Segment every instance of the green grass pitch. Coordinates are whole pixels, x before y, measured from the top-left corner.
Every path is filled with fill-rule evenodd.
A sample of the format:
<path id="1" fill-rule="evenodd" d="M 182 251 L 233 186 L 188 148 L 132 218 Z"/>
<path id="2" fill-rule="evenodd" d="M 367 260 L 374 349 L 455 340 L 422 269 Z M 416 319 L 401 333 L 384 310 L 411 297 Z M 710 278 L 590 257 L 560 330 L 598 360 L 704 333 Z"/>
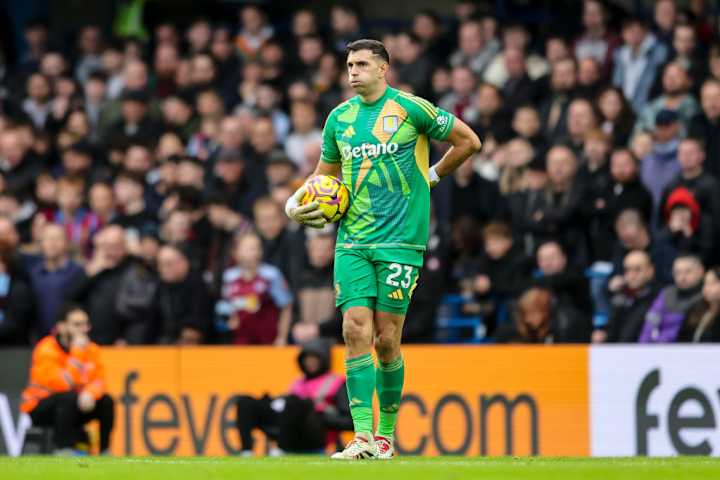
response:
<path id="1" fill-rule="evenodd" d="M 432 458 L 404 457 L 387 462 L 373 461 L 338 463 L 319 457 L 250 458 L 147 458 L 94 457 L 90 458 L 26 457 L 16 458 L 0 457 L 0 479 L 7 480 L 103 479 L 120 480 L 196 480 L 246 479 L 281 480 L 305 479 L 310 480 L 393 480 L 410 479 L 415 480 L 436 479 L 527 480 L 538 479 L 567 480 L 664 479 L 720 479 L 720 459 L 691 457 L 667 458 L 497 458 L 440 457 Z"/>

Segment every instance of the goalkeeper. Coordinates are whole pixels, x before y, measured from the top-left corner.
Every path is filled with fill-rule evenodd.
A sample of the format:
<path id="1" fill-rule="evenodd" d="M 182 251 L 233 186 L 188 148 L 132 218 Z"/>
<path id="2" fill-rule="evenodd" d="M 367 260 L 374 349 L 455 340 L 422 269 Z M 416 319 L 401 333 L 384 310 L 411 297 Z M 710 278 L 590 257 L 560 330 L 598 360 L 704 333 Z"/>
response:
<path id="1" fill-rule="evenodd" d="M 346 47 L 349 82 L 357 95 L 337 106 L 330 114 L 324 127 L 321 157 L 314 174 L 339 176 L 350 192 L 350 207 L 339 224 L 334 267 L 336 303 L 343 313 L 343 334 L 346 346 L 346 382 L 355 436 L 344 450 L 333 455 L 335 459 L 392 458 L 394 454 L 393 439 L 404 380 L 404 363 L 400 348 L 402 329 L 410 299 L 416 286 L 428 237 L 430 202 L 430 189 L 481 147 L 479 138 L 465 123 L 425 100 L 389 86 L 385 78 L 389 67 L 389 56 L 382 42 L 364 39 L 352 42 Z M 311 227 L 322 228 L 326 222 L 316 204 L 299 205 L 306 189 L 302 186 L 286 203 L 286 212 L 291 219 Z M 429 139 L 449 142 L 452 146 L 438 163 L 429 168 Z M 380 408 L 377 430 L 373 432 L 373 395 L 377 388 Z M 371 352 L 374 346 L 378 359 L 377 369 Z"/>

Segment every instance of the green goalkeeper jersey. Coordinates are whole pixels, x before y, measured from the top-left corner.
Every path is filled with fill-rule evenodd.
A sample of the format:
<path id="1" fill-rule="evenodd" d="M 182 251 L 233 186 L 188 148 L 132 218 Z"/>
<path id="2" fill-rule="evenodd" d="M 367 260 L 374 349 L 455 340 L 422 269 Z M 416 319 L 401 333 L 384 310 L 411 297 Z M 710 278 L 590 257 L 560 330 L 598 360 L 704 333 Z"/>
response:
<path id="1" fill-rule="evenodd" d="M 329 115 L 324 128 L 321 161 L 341 164 L 343 181 L 350 193 L 350 206 L 339 227 L 337 248 L 403 248 L 424 250 L 428 239 L 430 196 L 428 173 L 429 167 L 429 139 L 445 140 L 453 127 L 455 117 L 423 99 L 388 86 L 382 97 L 372 103 L 364 103 L 358 95 L 337 106 Z"/>

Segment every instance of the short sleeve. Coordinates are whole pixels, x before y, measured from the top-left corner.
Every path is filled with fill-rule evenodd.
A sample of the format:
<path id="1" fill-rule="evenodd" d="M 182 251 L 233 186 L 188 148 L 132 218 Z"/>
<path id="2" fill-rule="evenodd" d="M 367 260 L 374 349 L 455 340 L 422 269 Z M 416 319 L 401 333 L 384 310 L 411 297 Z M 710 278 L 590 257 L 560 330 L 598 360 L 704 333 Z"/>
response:
<path id="1" fill-rule="evenodd" d="M 288 285 L 281 272 L 277 269 L 273 269 L 268 272 L 269 286 L 269 293 L 276 305 L 281 309 L 287 306 L 293 301 L 293 297 Z"/>
<path id="2" fill-rule="evenodd" d="M 320 157 L 323 162 L 332 164 L 341 162 L 341 157 L 335 136 L 336 125 L 334 113 L 330 113 L 323 129 L 322 138 L 321 156 Z"/>
<path id="3" fill-rule="evenodd" d="M 430 102 L 422 98 L 414 96 L 408 96 L 405 103 L 414 124 L 419 133 L 425 134 L 431 138 L 437 140 L 442 141 L 446 140 L 453 127 L 455 120 L 455 116 L 448 112 L 434 105 Z"/>

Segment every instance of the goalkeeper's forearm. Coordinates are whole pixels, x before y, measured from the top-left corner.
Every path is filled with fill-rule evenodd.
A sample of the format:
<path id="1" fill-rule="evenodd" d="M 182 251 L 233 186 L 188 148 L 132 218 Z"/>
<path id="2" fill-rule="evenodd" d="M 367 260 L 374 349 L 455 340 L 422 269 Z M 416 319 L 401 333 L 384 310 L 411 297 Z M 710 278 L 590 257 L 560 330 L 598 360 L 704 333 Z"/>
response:
<path id="1" fill-rule="evenodd" d="M 441 178 L 450 174 L 454 171 L 469 157 L 481 149 L 481 141 L 472 129 L 459 119 L 456 119 L 452 130 L 446 140 L 453 145 L 445 154 L 433 167 L 438 176 Z"/>

